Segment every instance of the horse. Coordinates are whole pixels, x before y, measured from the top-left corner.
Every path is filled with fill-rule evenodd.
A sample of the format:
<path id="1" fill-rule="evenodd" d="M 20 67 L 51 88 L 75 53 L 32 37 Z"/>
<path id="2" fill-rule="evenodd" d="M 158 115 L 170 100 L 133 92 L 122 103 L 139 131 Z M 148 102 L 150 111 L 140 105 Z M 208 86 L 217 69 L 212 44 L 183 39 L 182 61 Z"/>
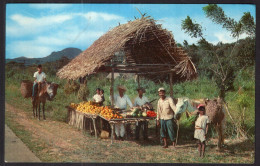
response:
<path id="1" fill-rule="evenodd" d="M 40 121 L 40 104 L 42 103 L 43 118 L 45 121 L 45 106 L 46 100 L 52 101 L 55 96 L 56 96 L 58 87 L 59 85 L 55 83 L 43 82 L 45 83 L 42 83 L 38 84 L 38 90 L 36 95 L 33 99 L 32 101 L 33 109 L 33 116 L 36 117 L 38 116 L 38 118 Z M 36 110 L 36 115 L 35 113 Z M 38 115 L 37 114 L 38 111 Z"/>
<path id="2" fill-rule="evenodd" d="M 174 117 L 178 120 L 180 119 L 182 113 L 185 112 L 186 112 L 186 116 L 188 117 L 192 115 L 196 115 L 198 112 L 197 108 L 196 110 L 195 108 L 200 104 L 205 104 L 205 108 L 206 110 L 205 114 L 209 117 L 210 123 L 216 128 L 218 135 L 218 141 L 217 148 L 220 149 L 224 143 L 224 133 L 223 135 L 225 128 L 225 109 L 220 98 L 210 100 L 208 99 L 191 100 L 185 97 L 183 98 L 179 98 L 175 99 L 176 103 L 176 108 Z M 186 111 L 187 109 L 188 111 L 188 112 Z"/>

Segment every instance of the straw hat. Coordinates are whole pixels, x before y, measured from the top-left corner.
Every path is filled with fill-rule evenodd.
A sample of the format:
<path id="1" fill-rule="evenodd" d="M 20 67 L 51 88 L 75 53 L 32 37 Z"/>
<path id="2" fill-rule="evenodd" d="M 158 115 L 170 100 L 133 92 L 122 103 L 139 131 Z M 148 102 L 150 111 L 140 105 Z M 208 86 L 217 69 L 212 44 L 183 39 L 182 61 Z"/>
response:
<path id="1" fill-rule="evenodd" d="M 124 90 L 125 92 L 126 90 L 126 88 L 124 86 L 120 85 L 116 88 Z"/>

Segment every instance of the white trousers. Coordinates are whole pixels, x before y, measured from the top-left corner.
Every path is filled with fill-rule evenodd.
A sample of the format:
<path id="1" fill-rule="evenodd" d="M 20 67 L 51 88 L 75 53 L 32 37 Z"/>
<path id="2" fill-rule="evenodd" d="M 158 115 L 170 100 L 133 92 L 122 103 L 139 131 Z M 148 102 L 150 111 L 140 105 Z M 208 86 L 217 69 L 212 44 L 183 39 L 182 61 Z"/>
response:
<path id="1" fill-rule="evenodd" d="M 117 137 L 121 136 L 122 138 L 124 136 L 125 132 L 125 128 L 123 123 L 119 123 L 115 124 L 115 132 Z"/>

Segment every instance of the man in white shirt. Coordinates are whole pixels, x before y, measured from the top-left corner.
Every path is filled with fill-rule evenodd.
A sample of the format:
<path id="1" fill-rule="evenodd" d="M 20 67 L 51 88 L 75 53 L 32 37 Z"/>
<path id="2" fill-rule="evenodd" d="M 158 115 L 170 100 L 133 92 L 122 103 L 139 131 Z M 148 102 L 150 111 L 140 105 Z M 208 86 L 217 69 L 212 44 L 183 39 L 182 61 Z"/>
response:
<path id="1" fill-rule="evenodd" d="M 144 104 L 149 102 L 147 97 L 142 94 L 145 93 L 145 89 L 143 88 L 139 88 L 137 89 L 138 93 L 138 97 L 136 97 L 134 102 L 134 106 L 140 106 L 144 105 Z M 139 136 L 140 128 L 144 129 L 143 130 L 143 138 L 144 140 L 148 140 L 147 135 L 147 121 L 139 121 L 141 122 L 137 122 L 136 126 L 135 135 L 135 139 L 138 140 L 139 138 Z"/>
<path id="2" fill-rule="evenodd" d="M 126 90 L 127 89 L 123 86 L 119 86 L 117 87 L 118 89 L 119 95 L 114 95 L 114 103 L 115 107 L 116 107 L 120 109 L 126 110 L 127 109 L 127 105 L 129 105 L 130 108 L 133 107 L 132 103 L 128 96 L 124 94 Z M 121 140 L 123 140 L 123 139 L 125 132 L 125 128 L 123 124 L 121 123 L 117 123 L 115 126 L 115 132 L 117 137 Z M 111 88 L 110 91 L 110 99 L 111 101 L 112 90 Z"/>
<path id="3" fill-rule="evenodd" d="M 33 77 L 35 78 L 33 86 L 32 95 L 32 99 L 34 99 L 34 98 L 37 93 L 38 89 L 38 85 L 44 82 L 46 82 L 46 75 L 43 71 L 42 73 L 42 66 L 40 65 L 38 65 L 37 69 L 38 71 L 34 73 L 34 76 Z"/>
<path id="4" fill-rule="evenodd" d="M 170 138 L 173 143 L 173 147 L 175 147 L 175 140 L 176 138 L 174 128 L 176 125 L 175 121 L 174 120 L 174 115 L 176 108 L 172 98 L 170 97 L 166 97 L 165 94 L 165 89 L 160 87 L 158 91 L 160 98 L 158 101 L 157 110 L 157 123 L 158 127 L 160 124 L 161 128 L 160 131 L 164 144 L 163 148 L 167 148 L 168 147 L 167 143 L 166 134 L 167 132 Z"/>

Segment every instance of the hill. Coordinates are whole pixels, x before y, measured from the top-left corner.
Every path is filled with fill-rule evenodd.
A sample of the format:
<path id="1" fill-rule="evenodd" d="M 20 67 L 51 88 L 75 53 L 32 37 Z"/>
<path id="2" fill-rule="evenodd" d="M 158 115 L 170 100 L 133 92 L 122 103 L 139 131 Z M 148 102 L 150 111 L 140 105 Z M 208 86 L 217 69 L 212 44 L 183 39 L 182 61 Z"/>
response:
<path id="1" fill-rule="evenodd" d="M 26 65 L 39 64 L 43 64 L 47 62 L 53 62 L 59 60 L 63 57 L 65 57 L 69 59 L 72 59 L 78 55 L 82 52 L 80 49 L 76 48 L 66 48 L 60 51 L 55 52 L 53 52 L 49 55 L 45 57 L 41 58 L 34 58 L 20 57 L 12 59 L 6 59 L 6 63 L 13 61 L 19 63 L 24 63 Z"/>

